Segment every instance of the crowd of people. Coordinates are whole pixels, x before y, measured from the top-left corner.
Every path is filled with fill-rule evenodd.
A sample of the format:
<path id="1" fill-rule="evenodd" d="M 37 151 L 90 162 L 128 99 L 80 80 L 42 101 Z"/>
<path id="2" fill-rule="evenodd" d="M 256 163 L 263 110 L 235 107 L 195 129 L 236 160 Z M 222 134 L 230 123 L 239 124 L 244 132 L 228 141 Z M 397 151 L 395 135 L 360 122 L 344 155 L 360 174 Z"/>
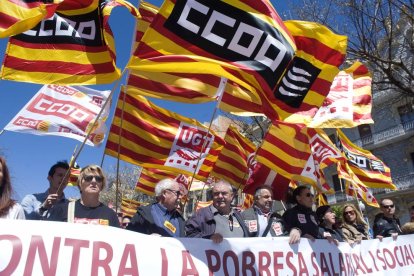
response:
<path id="1" fill-rule="evenodd" d="M 392 237 L 396 240 L 399 235 L 414 233 L 414 205 L 409 209 L 411 221 L 402 226 L 395 214 L 395 204 L 391 199 L 385 198 L 380 201 L 381 212 L 375 216 L 373 224 L 373 235 L 370 235 L 368 221 L 353 204 L 344 204 L 338 219 L 332 207 L 328 205 L 320 206 L 313 212 L 314 196 L 310 188 L 306 186 L 298 186 L 291 194 L 289 200 L 292 206 L 281 215 L 273 210 L 273 192 L 270 186 L 258 186 L 255 191 L 253 206 L 243 211 L 233 207 L 234 189 L 228 182 L 221 180 L 212 186 L 212 204 L 197 211 L 187 221 L 183 218 L 180 208 L 184 194 L 181 184 L 172 179 L 162 179 L 155 187 L 156 202 L 145 206 L 140 206 L 133 217 L 118 217 L 115 211 L 99 201 L 100 192 L 106 187 L 106 178 L 102 169 L 96 165 L 89 165 L 81 169 L 77 184 L 80 194 L 79 200 L 68 200 L 63 193 L 69 178 L 69 164 L 64 161 L 59 161 L 50 168 L 48 175 L 49 187 L 45 192 L 25 196 L 20 204 L 12 199 L 12 188 L 9 171 L 5 159 L 0 156 L 0 218 L 56 221 L 113 226 L 145 234 L 167 237 L 193 237 L 210 239 L 215 243 L 221 243 L 224 238 L 243 237 L 275 237 L 288 236 L 290 244 L 298 243 L 301 238 L 314 239 L 326 239 L 331 243 L 347 242 L 353 244 L 372 238 Z"/>

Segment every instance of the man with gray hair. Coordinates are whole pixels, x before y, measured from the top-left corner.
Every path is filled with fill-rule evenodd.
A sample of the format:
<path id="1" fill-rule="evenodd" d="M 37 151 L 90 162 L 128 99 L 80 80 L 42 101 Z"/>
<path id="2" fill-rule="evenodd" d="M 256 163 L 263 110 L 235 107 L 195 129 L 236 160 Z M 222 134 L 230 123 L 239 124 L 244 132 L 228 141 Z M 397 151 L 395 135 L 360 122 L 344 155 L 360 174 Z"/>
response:
<path id="1" fill-rule="evenodd" d="M 185 237 L 184 224 L 184 220 L 180 213 L 176 210 L 179 204 L 183 195 L 182 191 L 180 188 L 180 184 L 173 179 L 163 179 L 156 184 L 155 189 L 155 194 L 157 202 L 146 206 L 140 206 L 126 229 L 129 230 L 145 234 L 169 237 Z"/>
<path id="2" fill-rule="evenodd" d="M 214 185 L 212 189 L 213 197 L 213 204 L 199 210 L 186 223 L 185 229 L 187 237 L 193 237 L 210 239 L 215 243 L 219 243 L 223 241 L 223 238 L 240 237 L 247 237 L 248 235 L 247 229 L 243 222 L 239 212 L 231 208 L 231 204 L 233 197 L 233 190 L 231 185 L 228 182 L 220 181 Z"/>

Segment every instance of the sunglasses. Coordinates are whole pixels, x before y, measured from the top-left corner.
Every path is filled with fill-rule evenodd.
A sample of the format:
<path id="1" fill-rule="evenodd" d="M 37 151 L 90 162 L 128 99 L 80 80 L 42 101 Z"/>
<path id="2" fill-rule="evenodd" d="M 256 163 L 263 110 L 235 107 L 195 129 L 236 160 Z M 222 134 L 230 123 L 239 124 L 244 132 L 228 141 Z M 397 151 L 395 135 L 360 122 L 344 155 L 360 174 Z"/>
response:
<path id="1" fill-rule="evenodd" d="M 382 205 L 382 207 L 386 209 L 390 209 L 394 208 L 394 207 L 393 203 L 392 205 Z"/>
<path id="2" fill-rule="evenodd" d="M 88 182 L 91 182 L 95 177 L 95 181 L 101 183 L 102 183 L 103 179 L 103 177 L 95 175 L 87 175 L 83 177 L 84 180 Z"/>
<path id="3" fill-rule="evenodd" d="M 344 212 L 344 215 L 353 215 L 356 213 L 353 211 L 348 211 Z"/>
<path id="4" fill-rule="evenodd" d="M 179 191 L 178 191 L 170 189 L 165 189 L 168 190 L 170 192 L 175 194 L 177 198 L 178 197 L 179 197 L 183 194 Z"/>

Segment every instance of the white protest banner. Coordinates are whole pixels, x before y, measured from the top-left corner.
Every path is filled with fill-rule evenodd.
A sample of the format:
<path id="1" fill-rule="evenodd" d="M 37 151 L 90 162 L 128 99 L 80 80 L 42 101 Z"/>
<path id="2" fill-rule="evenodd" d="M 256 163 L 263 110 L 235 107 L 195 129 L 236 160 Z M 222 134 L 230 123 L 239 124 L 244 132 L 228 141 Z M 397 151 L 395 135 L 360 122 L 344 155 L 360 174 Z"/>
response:
<path id="1" fill-rule="evenodd" d="M 179 239 L 150 236 L 108 226 L 75 224 L 59 222 L 12 220 L 4 220 L 0 221 L 0 275 L 152 275 L 315 275 L 414 275 L 414 235 L 399 236 L 395 241 L 387 237 L 381 242 L 377 240 L 364 241 L 352 248 L 346 243 L 342 243 L 338 246 L 329 243 L 325 240 L 310 241 L 302 238 L 299 244 L 289 245 L 286 238 L 240 238 L 226 239 L 220 244 L 214 244 L 211 240 L 184 238 Z"/>
<path id="2" fill-rule="evenodd" d="M 94 127 L 86 143 L 91 146 L 98 145 L 102 142 L 107 131 L 104 122 L 108 116 L 110 105 L 104 110 L 96 126 L 93 125 L 97 115 L 100 111 L 103 104 L 108 98 L 110 90 L 100 91 L 81 86 L 74 86 L 44 85 L 38 92 L 10 122 L 6 125 L 5 130 L 40 135 L 51 135 L 62 136 L 75 139 L 83 142 L 86 135 L 91 127 Z"/>

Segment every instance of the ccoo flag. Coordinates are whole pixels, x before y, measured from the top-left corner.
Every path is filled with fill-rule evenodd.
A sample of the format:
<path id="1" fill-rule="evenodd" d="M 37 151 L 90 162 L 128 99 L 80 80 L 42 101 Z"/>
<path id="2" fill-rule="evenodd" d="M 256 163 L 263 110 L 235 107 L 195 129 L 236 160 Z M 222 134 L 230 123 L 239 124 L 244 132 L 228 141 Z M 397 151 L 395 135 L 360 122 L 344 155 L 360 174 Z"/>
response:
<path id="1" fill-rule="evenodd" d="M 212 168 L 220 151 L 224 145 L 224 141 L 212 131 L 208 132 L 208 128 L 197 121 L 156 106 L 143 97 L 138 95 L 121 92 L 107 143 L 105 153 L 123 160 L 144 167 L 163 169 L 185 174 L 192 174 L 195 170 L 197 179 L 206 179 Z"/>
<path id="2" fill-rule="evenodd" d="M 56 11 L 51 17 L 44 20 L 31 29 L 10 38 L 1 72 L 1 79 L 47 84 L 64 84 L 68 85 L 81 84 L 85 85 L 110 83 L 120 77 L 120 71 L 116 66 L 116 55 L 113 35 L 108 23 L 108 17 L 114 6 L 126 6 L 135 17 L 139 13 L 134 7 L 122 0 L 87 0 L 85 1 L 64 1 L 57 7 Z"/>

